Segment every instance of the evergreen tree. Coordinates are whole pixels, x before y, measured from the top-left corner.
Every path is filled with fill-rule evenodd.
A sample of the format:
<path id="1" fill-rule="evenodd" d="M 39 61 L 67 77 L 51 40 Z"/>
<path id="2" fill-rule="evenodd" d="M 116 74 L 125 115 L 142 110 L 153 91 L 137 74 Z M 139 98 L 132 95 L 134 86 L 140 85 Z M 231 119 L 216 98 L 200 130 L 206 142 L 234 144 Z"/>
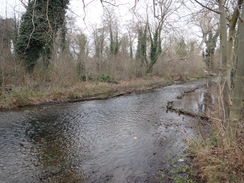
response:
<path id="1" fill-rule="evenodd" d="M 120 42 L 118 32 L 118 27 L 116 26 L 113 27 L 112 24 L 112 20 L 110 23 L 109 21 L 109 26 L 110 42 L 110 52 L 113 56 L 114 55 L 118 54 L 120 46 Z"/>
<path id="2" fill-rule="evenodd" d="M 62 31 L 62 40 L 65 41 L 65 14 L 69 1 L 70 0 L 30 0 L 28 4 L 26 12 L 21 19 L 21 23 L 18 36 L 15 47 L 16 52 L 20 58 L 24 60 L 26 67 L 28 71 L 32 71 L 38 59 L 42 55 L 44 63 L 46 66 L 49 64 L 49 60 L 51 56 L 52 51 L 53 43 L 58 31 Z"/>
<path id="3" fill-rule="evenodd" d="M 153 72 L 152 71 L 152 68 L 153 66 L 157 61 L 159 57 L 162 52 L 161 41 L 161 37 L 162 27 L 163 23 L 161 21 L 157 26 L 155 31 L 153 33 L 150 29 L 150 27 L 149 26 L 150 37 L 150 41 L 151 45 L 150 50 L 150 62 L 149 64 L 146 72 L 149 73 Z"/>
<path id="4" fill-rule="evenodd" d="M 147 56 L 147 45 L 148 29 L 148 24 L 147 24 L 143 27 L 139 27 L 138 30 L 138 42 L 137 46 L 136 59 L 140 60 L 142 65 L 146 65 L 146 66 L 148 65 Z"/>

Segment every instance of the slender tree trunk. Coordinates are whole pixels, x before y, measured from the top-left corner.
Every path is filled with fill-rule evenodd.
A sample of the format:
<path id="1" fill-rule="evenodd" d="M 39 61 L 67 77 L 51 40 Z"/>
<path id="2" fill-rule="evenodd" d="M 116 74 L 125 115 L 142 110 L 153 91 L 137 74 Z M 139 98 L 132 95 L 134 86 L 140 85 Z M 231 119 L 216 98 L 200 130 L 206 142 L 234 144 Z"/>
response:
<path id="1" fill-rule="evenodd" d="M 231 101 L 230 94 L 230 88 L 228 84 L 229 84 L 230 78 L 228 78 L 228 70 L 232 68 L 228 68 L 228 50 L 227 31 L 227 26 L 226 13 L 224 5 L 224 0 L 219 0 L 220 20 L 220 46 L 221 50 L 220 69 L 220 80 L 218 83 L 219 88 L 221 89 L 221 93 L 222 95 L 220 99 L 222 101 L 223 105 L 223 121 L 227 128 L 228 128 L 228 132 L 230 132 L 230 137 L 231 135 L 231 125 L 229 122 L 229 114 Z"/>
<path id="2" fill-rule="evenodd" d="M 240 9 L 244 1 L 244 0 L 238 0 L 238 3 L 232 15 L 232 17 L 229 24 L 230 24 L 229 30 L 228 45 L 228 60 L 230 60 L 230 62 L 233 58 L 233 46 L 235 37 L 236 29 L 237 22 L 240 15 Z"/>
<path id="3" fill-rule="evenodd" d="M 226 14 L 224 6 L 224 0 L 219 0 L 220 19 L 220 36 L 221 54 L 220 65 L 221 73 L 222 77 L 226 77 L 227 65 L 228 56 L 227 39 L 227 29 Z"/>
<path id="4" fill-rule="evenodd" d="M 231 17 L 229 25 L 230 25 L 229 29 L 228 42 L 227 65 L 228 69 L 227 72 L 227 76 L 228 80 L 227 80 L 229 88 L 231 91 L 232 81 L 231 75 L 234 64 L 234 46 L 233 48 L 234 42 L 236 31 L 236 27 L 238 19 L 240 15 L 240 9 L 244 1 L 244 0 L 238 0 L 238 3 Z"/>
<path id="5" fill-rule="evenodd" d="M 208 71 L 210 72 L 208 73 L 212 73 L 214 69 L 214 56 L 216 47 L 217 39 L 219 35 L 219 30 L 213 35 L 212 31 L 209 31 L 208 34 L 208 39 L 205 40 L 206 48 L 207 46 L 206 50 L 206 54 L 203 56 L 207 57 L 205 59 Z"/>
<path id="6" fill-rule="evenodd" d="M 244 121 L 243 117 L 244 117 L 243 111 L 244 103 L 243 105 L 244 99 L 244 54 L 243 50 L 244 46 L 244 3 L 242 6 L 242 15 L 241 19 L 239 23 L 239 33 L 240 31 L 239 39 L 239 43 L 237 57 L 237 62 L 236 60 L 237 67 L 236 74 L 234 80 L 234 85 L 233 94 L 232 101 L 233 99 L 233 104 L 231 108 L 230 116 L 231 124 L 236 128 L 232 130 L 235 132 L 236 130 L 237 122 L 239 121 L 243 123 Z"/>

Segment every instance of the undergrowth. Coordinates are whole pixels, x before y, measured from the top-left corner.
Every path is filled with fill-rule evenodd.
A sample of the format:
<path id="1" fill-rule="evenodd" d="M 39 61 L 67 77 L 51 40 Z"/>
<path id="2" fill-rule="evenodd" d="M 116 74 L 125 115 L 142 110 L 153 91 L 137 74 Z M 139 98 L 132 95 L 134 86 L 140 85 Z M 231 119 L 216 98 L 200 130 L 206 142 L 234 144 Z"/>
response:
<path id="1" fill-rule="evenodd" d="M 243 123 L 239 123 L 236 138 L 231 138 L 229 125 L 223 123 L 223 110 L 220 106 L 221 102 L 219 97 L 215 103 L 211 105 L 212 111 L 211 109 L 210 117 L 212 125 L 212 131 L 209 138 L 200 137 L 190 142 L 190 151 L 194 154 L 195 158 L 195 166 L 197 167 L 199 176 L 206 182 L 211 183 L 244 183 L 244 130 Z M 213 92 L 213 90 L 210 91 Z"/>
<path id="2" fill-rule="evenodd" d="M 118 84 L 111 83 L 105 82 L 92 81 L 71 83 L 69 84 L 51 85 L 41 86 L 35 87 L 25 86 L 14 88 L 9 91 L 4 91 L 0 96 L 0 109 L 9 109 L 22 106 L 31 105 L 36 105 L 41 103 L 56 102 L 56 103 L 72 101 L 93 99 L 96 98 L 100 99 L 105 98 L 116 96 L 116 94 L 130 93 L 134 91 L 142 90 L 142 91 L 154 88 L 154 87 L 161 86 L 168 83 L 163 78 L 153 77 L 145 79 L 139 78 L 141 79 L 126 80 L 122 81 Z"/>
<path id="3" fill-rule="evenodd" d="M 104 75 L 101 75 L 97 77 L 97 81 L 102 82 L 113 83 L 118 84 L 118 80 L 117 82 L 112 76 L 103 74 Z"/>

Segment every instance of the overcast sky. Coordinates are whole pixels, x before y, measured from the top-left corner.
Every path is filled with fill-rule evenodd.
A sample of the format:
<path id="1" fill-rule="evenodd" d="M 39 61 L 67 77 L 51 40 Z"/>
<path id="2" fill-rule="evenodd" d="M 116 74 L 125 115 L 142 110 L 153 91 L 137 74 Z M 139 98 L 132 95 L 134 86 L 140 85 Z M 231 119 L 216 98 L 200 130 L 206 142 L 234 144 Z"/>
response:
<path id="1" fill-rule="evenodd" d="M 68 16 L 75 18 L 76 22 L 76 25 L 83 29 L 89 29 L 89 27 L 93 24 L 98 24 L 101 22 L 101 18 L 103 14 L 103 10 L 104 10 L 100 2 L 100 0 L 90 1 L 84 1 L 87 3 L 85 9 L 82 0 L 70 0 L 69 9 L 67 10 Z M 9 18 L 14 16 L 14 11 L 17 18 L 20 18 L 21 14 L 26 10 L 20 2 L 20 0 L 0 0 L 0 16 L 5 18 L 5 17 Z M 119 19 L 123 19 L 125 21 L 131 18 L 129 15 L 129 6 L 131 7 L 130 3 L 133 1 L 129 0 L 124 0 L 123 2 L 123 6 L 119 6 L 118 11 L 117 11 Z"/>
<path id="2" fill-rule="evenodd" d="M 0 16 L 5 17 L 13 17 L 15 11 L 17 15 L 21 15 L 25 10 L 25 9 L 21 3 L 20 4 L 20 0 L 0 0 Z M 80 21 L 84 18 L 85 14 L 83 9 L 83 5 L 81 0 L 71 0 L 70 3 L 68 13 L 73 15 L 74 17 L 75 15 L 79 22 Z M 98 18 L 101 14 L 102 6 L 98 6 L 98 4 L 96 3 L 91 3 L 86 9 L 86 16 L 90 16 L 92 15 L 95 20 L 98 20 Z"/>
<path id="3" fill-rule="evenodd" d="M 101 23 L 103 12 L 109 6 L 107 3 L 105 9 L 101 6 L 100 0 L 84 0 L 88 3 L 84 10 L 84 6 L 81 0 L 70 0 L 69 10 L 67 12 L 69 16 L 75 18 L 76 26 L 82 29 L 82 31 L 87 33 L 91 33 L 92 29 L 91 27 L 96 24 L 99 26 Z M 19 0 L 0 0 L 0 16 L 5 17 L 13 17 L 15 11 L 18 19 L 21 15 L 25 10 L 25 9 Z M 134 16 L 131 12 L 131 7 L 133 7 L 135 0 L 124 0 L 119 2 L 123 2 L 123 5 L 119 6 L 115 8 L 118 20 L 121 26 L 128 23 L 132 18 Z M 171 16 L 171 22 L 173 22 L 174 26 L 180 28 L 185 28 L 184 34 L 188 34 L 193 37 L 195 30 L 192 26 L 189 28 L 186 21 L 185 23 L 183 19 L 181 19 L 177 16 Z M 180 15 L 186 16 L 191 13 L 190 11 L 185 9 L 186 10 L 177 10 Z M 141 6 L 137 6 L 137 11 L 141 11 L 145 12 L 145 8 Z M 146 0 L 144 1 L 139 1 L 145 4 L 150 1 Z"/>

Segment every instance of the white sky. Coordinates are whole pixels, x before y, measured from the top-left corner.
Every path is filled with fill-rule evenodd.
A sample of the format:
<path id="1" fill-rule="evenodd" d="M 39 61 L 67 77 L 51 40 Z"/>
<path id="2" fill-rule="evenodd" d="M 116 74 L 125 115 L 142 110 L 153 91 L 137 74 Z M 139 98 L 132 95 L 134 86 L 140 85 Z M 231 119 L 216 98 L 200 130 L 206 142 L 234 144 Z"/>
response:
<path id="1" fill-rule="evenodd" d="M 85 2 L 92 2 L 86 7 L 84 11 L 83 6 L 82 0 L 70 0 L 69 10 L 67 11 L 69 16 L 75 17 L 75 21 L 77 26 L 82 29 L 83 32 L 90 34 L 92 30 L 92 26 L 101 24 L 101 21 L 103 13 L 103 8 L 99 0 L 85 0 Z M 13 17 L 16 11 L 16 17 L 20 19 L 21 13 L 25 12 L 25 9 L 20 2 L 20 0 L 0 0 L 0 16 L 5 17 Z M 115 8 L 119 24 L 122 26 L 130 21 L 134 15 L 130 13 L 131 7 L 133 7 L 135 0 L 123 0 L 123 5 L 119 6 L 120 7 Z M 173 27 L 181 28 L 185 35 L 190 35 L 188 36 L 197 38 L 194 34 L 198 28 L 193 28 L 193 26 L 189 25 L 177 16 L 172 16 L 171 19 Z M 192 13 L 188 10 L 182 11 L 179 10 L 182 15 L 186 15 Z M 145 8 L 137 6 L 137 11 L 145 11 Z M 139 1 L 145 4 L 148 0 L 143 1 Z M 106 4 L 106 8 L 110 5 Z M 193 7 L 193 9 L 195 8 L 197 7 Z"/>
<path id="2" fill-rule="evenodd" d="M 84 1 L 88 3 L 84 10 L 84 6 L 82 0 L 70 0 L 69 9 L 67 12 L 69 16 L 75 17 L 76 25 L 83 29 L 88 29 L 84 31 L 88 32 L 89 27 L 93 24 L 100 24 L 101 22 L 101 18 L 103 14 L 103 8 L 100 2 L 100 0 L 85 0 L 87 1 Z M 0 0 L 0 16 L 5 18 L 5 17 L 9 18 L 14 16 L 14 12 L 16 12 L 15 15 L 19 18 L 20 18 L 22 13 L 24 13 L 25 9 L 21 3 L 20 4 L 20 0 Z M 118 11 L 119 15 L 119 19 L 123 19 L 125 20 L 131 18 L 129 15 L 128 9 L 130 2 L 133 2 L 130 0 L 124 0 L 124 2 L 123 6 L 119 6 Z"/>
<path id="3" fill-rule="evenodd" d="M 17 15 L 19 15 L 25 11 L 25 9 L 21 3 L 20 0 L 0 0 L 0 16 L 5 17 L 12 17 L 14 16 L 14 12 L 16 12 Z M 85 23 L 81 21 L 84 17 L 85 16 L 83 8 L 83 4 L 81 0 L 71 0 L 68 12 L 70 14 L 72 14 L 77 17 L 79 24 L 83 24 Z M 99 16 L 101 16 L 102 7 L 101 6 L 97 6 L 97 3 L 92 3 L 88 5 L 89 9 L 89 13 L 88 11 L 87 14 L 92 15 L 93 18 L 97 20 L 99 19 Z"/>
<path id="4" fill-rule="evenodd" d="M 19 0 L 0 0 L 0 16 L 3 17 L 13 17 L 14 15 L 13 11 L 14 13 L 14 11 L 18 12 L 15 14 L 18 14 L 24 11 L 24 9 L 20 4 Z"/>

